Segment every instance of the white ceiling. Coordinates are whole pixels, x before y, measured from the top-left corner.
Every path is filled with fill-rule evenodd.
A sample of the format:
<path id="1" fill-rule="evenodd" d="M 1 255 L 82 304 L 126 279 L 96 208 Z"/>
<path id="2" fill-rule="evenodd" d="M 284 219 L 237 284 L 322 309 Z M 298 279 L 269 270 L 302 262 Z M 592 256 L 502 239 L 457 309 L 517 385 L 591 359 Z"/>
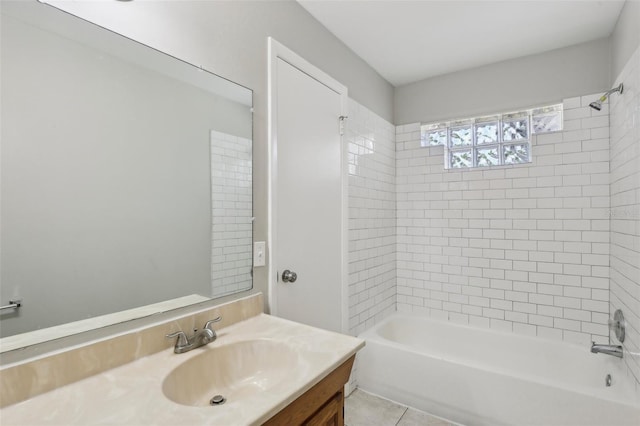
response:
<path id="1" fill-rule="evenodd" d="M 402 85 L 434 76 L 551 50 L 609 36 L 612 31 L 625 1 L 563 0 L 513 0 L 491 1 L 483 0 L 415 1 L 393 0 L 297 0 L 304 8 L 394 86 Z"/>

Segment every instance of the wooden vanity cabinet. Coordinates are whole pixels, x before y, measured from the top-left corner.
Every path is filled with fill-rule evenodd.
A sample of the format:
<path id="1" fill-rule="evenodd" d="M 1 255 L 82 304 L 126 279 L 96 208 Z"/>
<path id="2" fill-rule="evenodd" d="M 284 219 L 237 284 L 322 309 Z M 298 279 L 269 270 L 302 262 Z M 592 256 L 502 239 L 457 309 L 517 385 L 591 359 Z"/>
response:
<path id="1" fill-rule="evenodd" d="M 347 382 L 355 359 L 355 354 L 326 377 L 266 422 L 264 426 L 295 426 L 299 425 L 310 426 L 344 426 L 344 386 Z"/>

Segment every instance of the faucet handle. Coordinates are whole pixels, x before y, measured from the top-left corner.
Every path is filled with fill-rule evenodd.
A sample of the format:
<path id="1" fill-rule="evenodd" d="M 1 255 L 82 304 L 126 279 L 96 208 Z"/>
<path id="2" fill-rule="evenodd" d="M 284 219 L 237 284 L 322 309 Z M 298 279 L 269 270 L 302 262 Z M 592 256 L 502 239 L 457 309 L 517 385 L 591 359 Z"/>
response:
<path id="1" fill-rule="evenodd" d="M 183 331 L 179 331 L 166 335 L 166 338 L 173 338 L 178 337 L 176 344 L 176 346 L 187 346 L 188 344 L 188 339 L 186 335 Z"/>
<path id="2" fill-rule="evenodd" d="M 213 331 L 212 324 L 218 322 L 222 320 L 222 318 L 223 317 L 219 316 L 215 318 L 206 322 L 206 323 L 204 326 L 205 329 L 209 329 Z"/>

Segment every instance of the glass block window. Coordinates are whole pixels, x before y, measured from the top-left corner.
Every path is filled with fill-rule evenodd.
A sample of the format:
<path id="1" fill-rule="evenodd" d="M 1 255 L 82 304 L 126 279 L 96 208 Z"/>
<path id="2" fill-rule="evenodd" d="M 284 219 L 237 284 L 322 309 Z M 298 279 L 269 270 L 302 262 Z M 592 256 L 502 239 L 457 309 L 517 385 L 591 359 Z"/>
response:
<path id="1" fill-rule="evenodd" d="M 472 145 L 473 140 L 472 133 L 472 124 L 469 124 L 458 127 L 449 127 L 449 143 L 451 148 L 459 147 L 468 146 Z"/>
<path id="2" fill-rule="evenodd" d="M 502 123 L 502 140 L 506 142 L 508 141 L 529 140 L 529 117 L 526 115 L 518 116 L 514 115 L 504 116 Z"/>
<path id="3" fill-rule="evenodd" d="M 445 162 L 445 169 L 457 169 L 521 164 L 531 162 L 531 139 L 532 135 L 551 132 L 561 131 L 563 122 L 562 111 L 562 104 L 558 104 L 527 110 L 491 116 L 429 124 L 421 126 L 421 147 L 444 146 Z"/>
<path id="4" fill-rule="evenodd" d="M 554 132 L 561 131 L 563 127 L 563 123 L 562 104 L 534 109 L 532 112 L 532 134 Z"/>
<path id="5" fill-rule="evenodd" d="M 451 168 L 465 168 L 472 167 L 473 162 L 472 159 L 472 150 L 464 150 L 462 151 L 450 151 L 450 160 Z"/>
<path id="6" fill-rule="evenodd" d="M 430 146 L 435 146 L 442 145 L 446 144 L 447 138 L 447 126 L 439 123 L 431 125 L 426 125 L 422 126 L 421 131 L 421 146 L 425 147 Z"/>
<path id="7" fill-rule="evenodd" d="M 475 150 L 476 154 L 476 165 L 480 167 L 485 166 L 500 165 L 500 155 L 499 150 L 496 146 L 492 148 L 478 148 Z"/>
<path id="8" fill-rule="evenodd" d="M 493 144 L 498 143 L 498 130 L 499 122 L 497 118 L 495 120 L 487 121 L 481 121 L 477 122 L 474 126 L 475 130 L 476 144 L 478 145 L 489 144 Z"/>
<path id="9" fill-rule="evenodd" d="M 530 162 L 529 151 L 530 143 L 525 144 L 511 145 L 503 145 L 503 157 L 504 161 L 503 164 L 517 164 Z"/>

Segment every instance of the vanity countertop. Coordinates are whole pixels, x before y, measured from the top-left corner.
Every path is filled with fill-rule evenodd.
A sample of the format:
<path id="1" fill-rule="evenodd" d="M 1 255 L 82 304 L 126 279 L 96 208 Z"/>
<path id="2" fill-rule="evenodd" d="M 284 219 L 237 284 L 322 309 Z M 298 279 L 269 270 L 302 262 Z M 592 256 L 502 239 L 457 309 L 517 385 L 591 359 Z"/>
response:
<path id="1" fill-rule="evenodd" d="M 139 425 L 259 425 L 284 408 L 312 387 L 364 346 L 364 340 L 311 327 L 265 314 L 261 314 L 219 330 L 217 340 L 210 344 L 183 354 L 174 354 L 172 348 L 124 365 L 4 408 L 0 410 L 1 425 L 83 425 L 98 424 Z M 284 385 L 239 401 L 230 401 L 218 406 L 188 406 L 177 404 L 166 397 L 162 390 L 164 378 L 176 367 L 191 358 L 222 345 L 261 339 L 282 343 L 295 350 L 299 358 L 299 365 L 289 373 Z"/>

